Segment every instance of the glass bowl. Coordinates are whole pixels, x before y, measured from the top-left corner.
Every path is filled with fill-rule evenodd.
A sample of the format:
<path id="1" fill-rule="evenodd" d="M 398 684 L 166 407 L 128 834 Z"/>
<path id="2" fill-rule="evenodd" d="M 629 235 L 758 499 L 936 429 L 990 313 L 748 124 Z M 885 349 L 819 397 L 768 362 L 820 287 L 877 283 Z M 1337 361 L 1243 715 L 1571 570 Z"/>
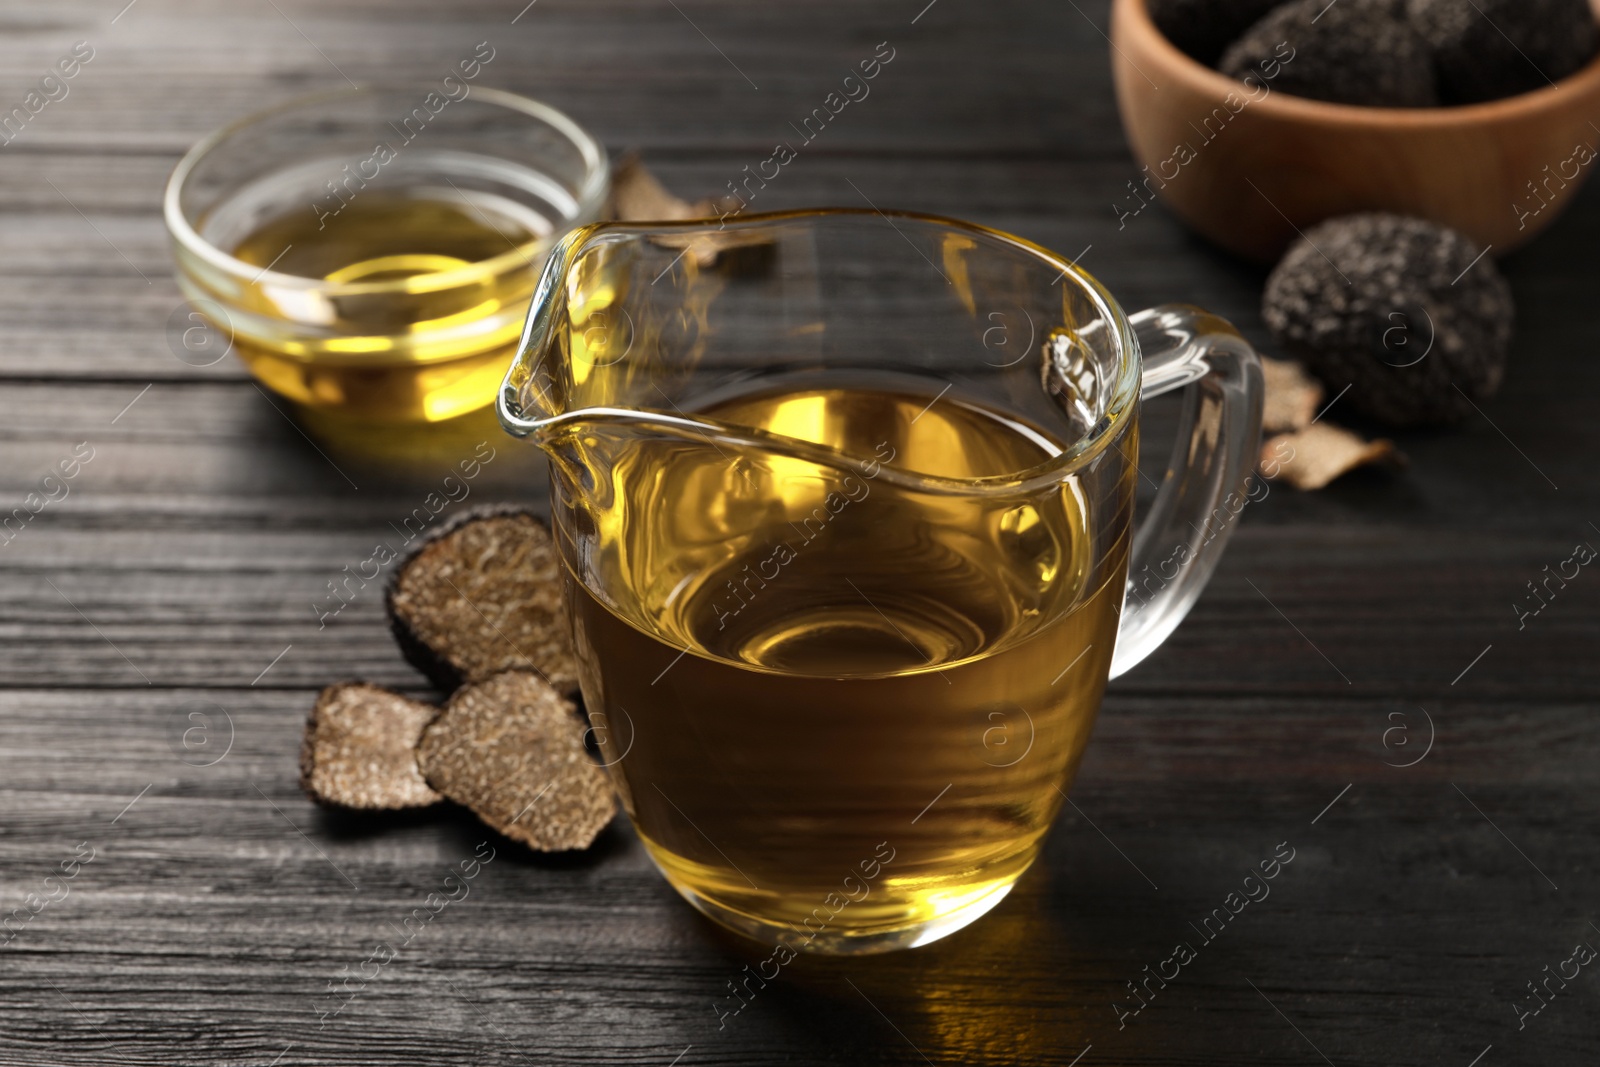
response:
<path id="1" fill-rule="evenodd" d="M 307 96 L 237 121 L 204 138 L 178 163 L 165 191 L 164 216 L 174 248 L 179 286 L 193 308 L 217 334 L 207 351 L 233 351 L 264 386 L 294 402 L 310 420 L 398 425 L 444 422 L 490 406 L 515 349 L 539 270 L 550 248 L 571 228 L 599 219 L 608 194 L 609 168 L 604 149 L 570 118 L 548 105 L 451 76 L 439 84 L 346 89 Z"/>

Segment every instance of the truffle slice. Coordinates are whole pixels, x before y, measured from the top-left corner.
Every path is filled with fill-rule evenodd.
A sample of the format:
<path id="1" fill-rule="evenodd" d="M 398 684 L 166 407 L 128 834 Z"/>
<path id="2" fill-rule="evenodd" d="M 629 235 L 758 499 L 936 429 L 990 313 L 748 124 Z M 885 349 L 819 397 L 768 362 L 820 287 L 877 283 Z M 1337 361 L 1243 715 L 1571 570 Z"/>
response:
<path id="1" fill-rule="evenodd" d="M 423 734 L 416 759 L 427 782 L 446 797 L 474 811 L 488 826 L 541 852 L 586 848 L 615 815 L 615 798 L 607 773 L 589 757 L 584 744 L 585 725 L 574 706 L 534 675 L 513 670 L 458 691 Z"/>
<path id="2" fill-rule="evenodd" d="M 425 539 L 395 571 L 386 600 L 393 631 L 406 658 L 444 690 L 453 690 L 464 681 L 478 681 L 509 669 L 533 670 L 562 693 L 576 693 L 578 677 L 566 612 L 561 597 L 561 564 L 547 526 L 531 512 L 513 507 L 491 506 L 469 510 Z"/>
<path id="3" fill-rule="evenodd" d="M 1502 382 L 1514 317 L 1510 286 L 1483 251 L 1460 232 L 1415 218 L 1375 213 L 1345 216 L 1319 224 L 1297 241 L 1269 277 L 1263 300 L 1263 317 L 1284 352 L 1303 362 L 1335 394 L 1349 388 L 1344 401 L 1371 418 L 1399 427 L 1445 423 L 1469 416 L 1475 402 L 1493 394 Z"/>
<path id="4" fill-rule="evenodd" d="M 1282 0 L 1147 0 L 1147 11 L 1154 25 L 1180 50 L 1207 66 L 1214 65 L 1225 49 L 1249 27 L 1279 4 Z"/>
<path id="5" fill-rule="evenodd" d="M 327 805 L 366 810 L 389 810 L 429 806 L 442 798 L 426 784 L 416 764 L 415 749 L 424 729 L 438 709 L 366 683 L 354 682 L 332 685 L 322 691 L 308 719 L 300 756 L 301 786 L 315 801 Z"/>
<path id="6" fill-rule="evenodd" d="M 1231 77 L 1267 82 L 1273 90 L 1329 102 L 1379 107 L 1431 107 L 1439 103 L 1427 44 L 1405 19 L 1401 0 L 1339 0 L 1331 5 L 1325 0 L 1294 0 L 1277 8 L 1249 28 L 1224 54 L 1217 69 Z M 1265 72 L 1277 71 L 1269 80 Z"/>
<path id="7" fill-rule="evenodd" d="M 1595 56 L 1600 40 L 1600 27 L 1588 0 L 1406 0 L 1411 22 L 1432 50 L 1434 67 L 1442 96 L 1450 103 L 1472 103 L 1502 98 L 1542 88 L 1579 70 Z"/>

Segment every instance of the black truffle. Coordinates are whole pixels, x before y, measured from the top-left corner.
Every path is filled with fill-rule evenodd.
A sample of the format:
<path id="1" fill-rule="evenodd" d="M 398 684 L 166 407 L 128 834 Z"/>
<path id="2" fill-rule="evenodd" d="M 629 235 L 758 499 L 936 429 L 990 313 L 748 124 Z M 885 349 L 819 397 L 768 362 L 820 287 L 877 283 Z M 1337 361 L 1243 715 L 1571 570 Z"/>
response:
<path id="1" fill-rule="evenodd" d="M 1448 103 L 1470 103 L 1502 98 L 1538 89 L 1576 72 L 1594 57 L 1600 42 L 1600 29 L 1588 0 L 1406 0 L 1411 22 L 1431 48 L 1440 92 Z"/>
<path id="2" fill-rule="evenodd" d="M 1207 66 L 1214 65 L 1227 47 L 1255 22 L 1279 4 L 1282 0 L 1148 0 L 1147 9 L 1152 22 L 1178 49 Z"/>
<path id="3" fill-rule="evenodd" d="M 588 848 L 616 814 L 616 795 L 609 776 L 585 751 L 585 722 L 575 707 L 538 677 L 525 671 L 506 671 L 458 690 L 420 736 L 414 762 L 431 787 L 447 798 L 468 808 L 494 829 L 539 851 L 554 852 Z"/>
<path id="4" fill-rule="evenodd" d="M 578 676 L 566 610 L 561 597 L 561 564 L 549 530 L 535 514 L 513 506 L 489 505 L 468 510 L 424 538 L 394 572 L 385 601 L 391 626 L 403 654 L 415 666 L 446 691 L 511 669 L 533 670 L 564 695 L 578 691 Z"/>
<path id="5" fill-rule="evenodd" d="M 427 785 L 417 766 L 415 748 L 439 709 L 363 682 L 348 682 L 327 687 L 320 694 L 306 724 L 300 758 L 301 786 L 319 804 L 363 810 L 394 810 L 423 807 L 439 802 L 442 798 Z"/>
<path id="6" fill-rule="evenodd" d="M 1474 402 L 1492 395 L 1501 385 L 1514 317 L 1510 287 L 1491 260 L 1464 234 L 1423 220 L 1388 214 L 1357 214 L 1321 223 L 1296 243 L 1270 275 L 1263 300 L 1263 318 L 1286 353 L 1304 362 L 1335 394 L 1350 386 L 1343 401 L 1367 416 L 1395 426 L 1446 423 L 1470 415 Z"/>
<path id="7" fill-rule="evenodd" d="M 1388 107 L 1431 107 L 1439 103 L 1428 45 L 1404 18 L 1403 0 L 1294 0 L 1277 8 L 1254 24 L 1225 52 L 1217 69 L 1239 80 L 1251 75 L 1260 79 L 1264 70 L 1277 69 L 1269 80 L 1272 89 L 1299 96 L 1343 104 Z"/>

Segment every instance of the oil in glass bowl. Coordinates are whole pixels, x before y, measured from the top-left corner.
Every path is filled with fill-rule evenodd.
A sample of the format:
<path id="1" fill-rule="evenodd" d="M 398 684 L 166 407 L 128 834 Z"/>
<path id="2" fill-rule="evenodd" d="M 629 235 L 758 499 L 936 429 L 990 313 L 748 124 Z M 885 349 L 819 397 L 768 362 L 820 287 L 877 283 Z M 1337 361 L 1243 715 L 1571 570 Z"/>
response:
<path id="1" fill-rule="evenodd" d="M 360 419 L 396 422 L 441 422 L 486 407 L 509 363 L 535 283 L 535 267 L 558 222 L 502 197 L 478 197 L 424 188 L 375 192 L 351 200 L 337 215 L 320 219 L 309 210 L 274 217 L 247 234 L 230 252 L 240 261 L 275 272 L 331 284 L 329 332 L 324 337 L 235 337 L 236 350 L 255 375 L 276 391 L 307 407 L 337 410 Z"/>
<path id="2" fill-rule="evenodd" d="M 164 209 L 183 294 L 264 387 L 293 402 L 298 421 L 325 439 L 370 432 L 390 450 L 412 440 L 418 426 L 492 418 L 491 404 L 516 346 L 544 257 L 566 231 L 599 218 L 610 187 L 605 150 L 571 119 L 550 106 L 502 91 L 458 83 L 449 99 L 425 85 L 340 90 L 295 100 L 227 126 L 204 139 L 181 160 L 167 187 Z"/>

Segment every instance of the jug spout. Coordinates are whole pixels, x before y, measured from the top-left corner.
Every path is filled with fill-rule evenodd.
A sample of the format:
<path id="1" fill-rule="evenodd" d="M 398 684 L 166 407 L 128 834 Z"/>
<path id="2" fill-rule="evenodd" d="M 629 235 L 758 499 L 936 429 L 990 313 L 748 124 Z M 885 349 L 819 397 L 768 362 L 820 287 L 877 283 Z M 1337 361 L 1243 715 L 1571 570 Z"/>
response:
<path id="1" fill-rule="evenodd" d="M 498 397 L 498 413 L 507 431 L 548 448 L 551 438 L 577 422 L 653 421 L 677 404 L 674 395 L 695 373 L 706 348 L 708 309 L 727 280 L 711 268 L 716 253 L 708 251 L 713 242 L 727 243 L 714 222 L 641 225 L 602 223 L 574 230 L 559 243 L 546 261 L 534 295 L 519 348 Z"/>
<path id="2" fill-rule="evenodd" d="M 562 239 L 546 260 L 533 296 L 516 355 L 504 379 L 497 400 L 497 411 L 503 427 L 513 436 L 529 438 L 542 446 L 555 423 L 568 411 L 569 391 L 563 386 L 566 376 L 563 371 L 567 356 L 563 333 L 570 322 L 565 300 L 575 249 L 581 246 L 587 228 L 579 228 Z"/>

